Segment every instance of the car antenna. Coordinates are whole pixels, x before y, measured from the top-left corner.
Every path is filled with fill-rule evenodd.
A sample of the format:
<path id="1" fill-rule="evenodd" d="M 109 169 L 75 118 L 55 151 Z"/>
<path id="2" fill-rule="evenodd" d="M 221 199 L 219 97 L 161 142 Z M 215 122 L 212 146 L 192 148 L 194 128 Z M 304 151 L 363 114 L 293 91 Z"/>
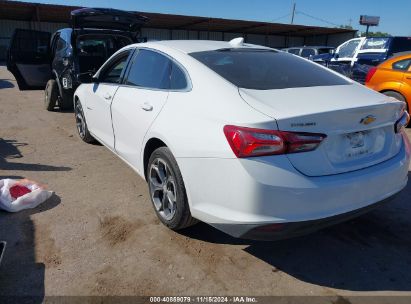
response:
<path id="1" fill-rule="evenodd" d="M 229 43 L 233 48 L 237 48 L 242 47 L 244 42 L 244 38 L 242 37 L 239 37 L 235 38 L 229 41 Z"/>

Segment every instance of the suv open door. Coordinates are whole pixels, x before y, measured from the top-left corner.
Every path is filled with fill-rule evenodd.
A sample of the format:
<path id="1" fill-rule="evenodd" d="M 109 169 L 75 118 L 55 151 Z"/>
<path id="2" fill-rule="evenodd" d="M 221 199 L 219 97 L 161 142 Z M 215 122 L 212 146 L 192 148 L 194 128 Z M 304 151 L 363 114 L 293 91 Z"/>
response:
<path id="1" fill-rule="evenodd" d="M 50 44 L 51 33 L 32 30 L 16 29 L 12 37 L 9 49 L 7 55 L 7 68 L 15 77 L 20 90 L 37 89 L 44 89 L 47 82 L 51 77 L 51 67 Z"/>
<path id="2" fill-rule="evenodd" d="M 122 31 L 135 32 L 139 31 L 141 27 L 148 19 L 147 17 L 139 15 L 135 13 L 118 10 L 114 9 L 96 8 L 82 8 L 71 12 L 71 21 L 73 29 L 82 29 L 86 28 L 105 29 L 120 30 Z"/>

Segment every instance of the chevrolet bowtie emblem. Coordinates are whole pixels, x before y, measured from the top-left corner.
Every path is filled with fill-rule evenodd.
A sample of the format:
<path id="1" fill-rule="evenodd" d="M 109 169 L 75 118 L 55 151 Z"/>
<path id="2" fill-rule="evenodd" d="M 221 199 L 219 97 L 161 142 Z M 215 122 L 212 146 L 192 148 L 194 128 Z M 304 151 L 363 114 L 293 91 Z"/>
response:
<path id="1" fill-rule="evenodd" d="M 369 115 L 361 119 L 360 123 L 366 125 L 370 124 L 376 120 L 376 117 L 372 115 Z"/>

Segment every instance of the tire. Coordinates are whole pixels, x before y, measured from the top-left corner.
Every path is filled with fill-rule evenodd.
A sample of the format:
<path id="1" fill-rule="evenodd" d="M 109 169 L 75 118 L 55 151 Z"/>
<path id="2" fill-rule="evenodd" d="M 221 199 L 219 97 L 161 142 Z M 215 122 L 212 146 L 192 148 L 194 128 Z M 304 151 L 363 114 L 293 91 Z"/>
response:
<path id="1" fill-rule="evenodd" d="M 95 142 L 95 140 L 89 132 L 84 114 L 80 101 L 75 102 L 75 112 L 76 126 L 79 137 L 85 142 L 87 143 L 91 143 Z"/>
<path id="2" fill-rule="evenodd" d="M 53 79 L 49 79 L 46 85 L 45 91 L 44 106 L 47 111 L 54 111 L 54 109 L 57 103 L 58 99 L 58 87 L 56 81 Z"/>
<path id="3" fill-rule="evenodd" d="M 62 89 L 62 91 L 60 95 L 59 104 L 60 110 L 65 111 L 73 110 L 74 106 L 73 101 L 73 92 L 70 90 L 68 90 Z"/>
<path id="4" fill-rule="evenodd" d="M 191 216 L 184 184 L 182 176 L 176 161 L 171 152 L 167 147 L 160 147 L 154 151 L 150 157 L 147 168 L 147 179 L 149 187 L 150 195 L 154 210 L 162 223 L 169 228 L 173 230 L 179 230 L 194 225 L 198 221 Z"/>

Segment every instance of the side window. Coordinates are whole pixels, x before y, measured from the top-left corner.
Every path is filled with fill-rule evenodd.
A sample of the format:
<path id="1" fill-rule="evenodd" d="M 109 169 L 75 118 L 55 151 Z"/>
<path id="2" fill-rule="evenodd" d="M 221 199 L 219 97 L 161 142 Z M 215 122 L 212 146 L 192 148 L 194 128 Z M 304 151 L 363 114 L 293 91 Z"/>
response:
<path id="1" fill-rule="evenodd" d="M 171 61 L 167 57 L 156 52 L 144 49 L 140 49 L 135 56 L 129 73 L 126 80 L 125 84 L 137 86 L 146 88 L 161 89 L 170 89 L 170 77 Z"/>
<path id="2" fill-rule="evenodd" d="M 360 43 L 360 40 L 352 40 L 354 41 L 350 41 L 341 46 L 339 50 L 339 57 L 342 58 L 352 58 L 354 55 L 357 48 Z"/>
<path id="3" fill-rule="evenodd" d="M 301 56 L 305 58 L 308 58 L 310 56 L 314 56 L 315 54 L 315 50 L 313 49 L 307 48 L 309 49 L 303 49 L 301 53 Z"/>
<path id="4" fill-rule="evenodd" d="M 401 60 L 396 62 L 392 64 L 392 68 L 395 70 L 400 70 L 404 71 L 408 69 L 409 68 L 411 63 L 411 59 L 404 59 L 406 60 Z"/>
<path id="5" fill-rule="evenodd" d="M 106 83 L 121 83 L 121 79 L 122 73 L 126 65 L 129 53 L 128 51 L 120 56 L 120 58 L 114 59 L 113 63 L 109 65 L 107 69 L 106 69 L 103 74 L 101 78 L 100 76 L 100 81 Z"/>
<path id="6" fill-rule="evenodd" d="M 173 62 L 172 65 L 171 70 L 170 85 L 170 89 L 173 90 L 181 90 L 187 88 L 188 84 L 187 85 L 187 80 L 185 74 L 178 65 Z"/>

